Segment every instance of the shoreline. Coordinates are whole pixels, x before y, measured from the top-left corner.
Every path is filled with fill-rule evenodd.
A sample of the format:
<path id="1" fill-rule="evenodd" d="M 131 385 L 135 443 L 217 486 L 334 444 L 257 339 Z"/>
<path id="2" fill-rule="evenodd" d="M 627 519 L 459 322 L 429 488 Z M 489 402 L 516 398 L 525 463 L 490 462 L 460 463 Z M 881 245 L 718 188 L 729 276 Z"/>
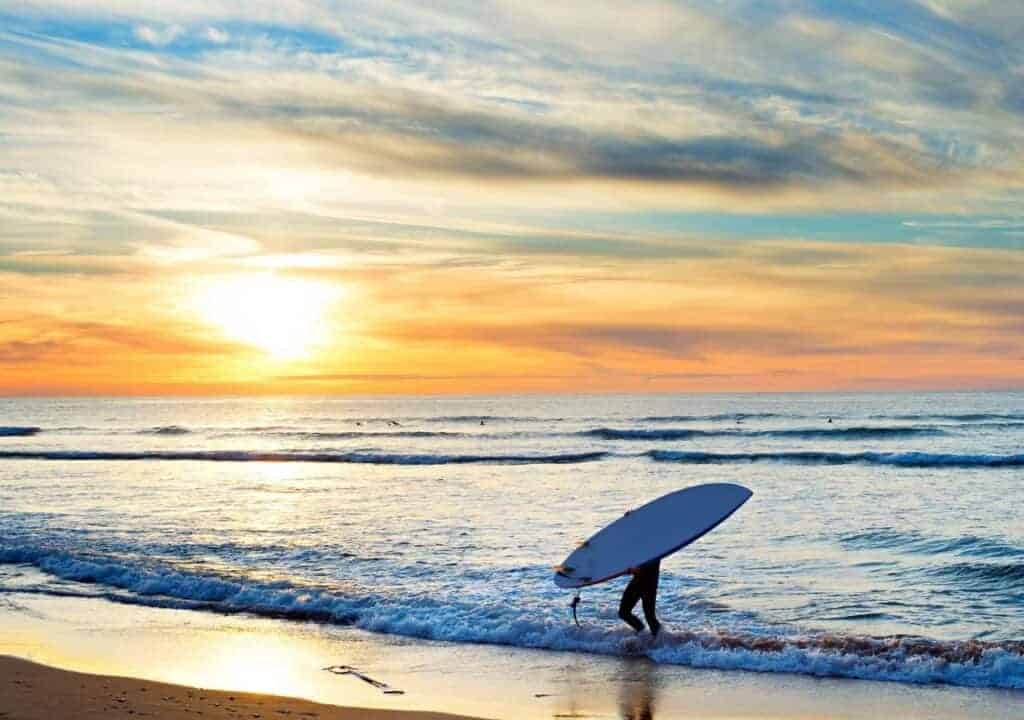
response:
<path id="1" fill-rule="evenodd" d="M 869 720 L 879 717 L 1011 720 L 1024 694 L 1020 691 L 813 677 L 795 674 L 716 670 L 654 663 L 648 659 L 419 640 L 323 624 L 117 604 L 102 598 L 75 598 L 13 593 L 4 600 L 11 611 L 0 613 L 0 653 L 54 668 L 106 678 L 138 678 L 130 682 L 190 689 L 209 688 L 220 697 L 299 698 L 334 710 L 328 715 L 317 709 L 285 714 L 255 710 L 213 716 L 253 720 L 309 718 L 300 712 L 318 712 L 316 717 L 415 720 L 426 718 L 512 718 L 530 720 L 555 717 L 592 718 L 700 718 L 704 720 L 791 720 L 798 718 Z M 322 668 L 336 664 L 350 665 L 405 694 L 391 695 L 353 676 L 334 676 Z M 170 706 L 141 717 L 209 720 L 209 713 L 178 713 Z M 125 704 L 107 696 L 107 705 L 95 705 L 96 713 L 75 715 L 86 719 L 107 717 L 102 708 Z M 1 720 L 31 720 L 63 716 L 14 712 Z M 0 688 L 8 685 L 0 665 Z M 387 715 L 383 710 L 419 713 Z"/>
<path id="2" fill-rule="evenodd" d="M 333 720 L 480 720 L 467 716 L 416 710 L 401 710 L 329 705 L 302 699 L 269 694 L 209 689 L 112 675 L 100 675 L 61 669 L 8 655 L 0 655 L 0 718 L 15 720 L 66 720 L 120 717 L 145 717 L 168 720 L 200 716 L 205 720 L 258 720 L 289 717 Z"/>

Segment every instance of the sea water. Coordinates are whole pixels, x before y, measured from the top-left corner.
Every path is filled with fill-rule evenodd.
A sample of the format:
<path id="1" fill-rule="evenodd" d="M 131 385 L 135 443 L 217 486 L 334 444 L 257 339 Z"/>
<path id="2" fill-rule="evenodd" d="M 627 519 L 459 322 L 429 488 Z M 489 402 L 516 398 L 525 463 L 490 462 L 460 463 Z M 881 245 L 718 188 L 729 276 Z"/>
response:
<path id="1" fill-rule="evenodd" d="M 1024 393 L 867 394 L 165 399 L 6 399 L 0 403 L 0 593 L 99 597 L 117 603 L 302 620 L 401 636 L 612 655 L 642 655 L 664 664 L 985 687 L 1024 688 Z M 754 497 L 719 529 L 663 562 L 658 611 L 667 631 L 655 642 L 639 643 L 615 614 L 625 578 L 583 590 L 577 627 L 567 607 L 572 595 L 553 586 L 551 569 L 580 541 L 627 510 L 674 489 L 711 481 L 735 482 L 753 489 Z"/>

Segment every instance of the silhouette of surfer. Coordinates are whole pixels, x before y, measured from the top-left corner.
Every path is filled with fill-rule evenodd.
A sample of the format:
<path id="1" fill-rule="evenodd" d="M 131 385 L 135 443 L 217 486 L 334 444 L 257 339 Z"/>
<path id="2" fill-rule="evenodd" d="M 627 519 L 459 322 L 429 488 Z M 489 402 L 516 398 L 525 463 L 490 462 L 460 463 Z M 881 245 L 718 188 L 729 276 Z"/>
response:
<path id="1" fill-rule="evenodd" d="M 619 609 L 619 617 L 638 632 L 644 631 L 644 624 L 632 611 L 638 601 L 642 601 L 643 612 L 653 636 L 657 636 L 661 626 L 656 616 L 656 601 L 660 570 L 660 560 L 656 560 L 640 566 L 631 570 L 633 576 L 623 593 Z"/>

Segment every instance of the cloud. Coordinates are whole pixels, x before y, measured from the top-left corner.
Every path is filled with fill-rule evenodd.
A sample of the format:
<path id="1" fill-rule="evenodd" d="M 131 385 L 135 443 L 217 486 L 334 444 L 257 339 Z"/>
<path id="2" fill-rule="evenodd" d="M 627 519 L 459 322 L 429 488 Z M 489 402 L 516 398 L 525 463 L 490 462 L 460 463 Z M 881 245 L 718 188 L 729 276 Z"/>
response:
<path id="1" fill-rule="evenodd" d="M 409 325 L 380 330 L 380 337 L 404 342 L 465 343 L 491 344 L 508 347 L 525 347 L 583 357 L 600 356 L 609 352 L 638 352 L 676 358 L 701 359 L 707 352 L 753 352 L 760 354 L 792 352 L 800 348 L 813 349 L 815 340 L 803 333 L 781 329 L 757 328 L 738 328 L 629 324 L 565 323 L 566 324 L 486 325 L 450 324 L 442 327 Z"/>
<path id="2" fill-rule="evenodd" d="M 892 71 L 853 65 L 843 71 L 871 82 L 838 88 L 805 57 L 798 64 L 789 56 L 799 50 L 814 58 L 829 44 L 802 31 L 790 15 L 721 16 L 721 10 L 702 4 L 681 10 L 652 2 L 641 10 L 651 32 L 668 24 L 724 28 L 721 42 L 737 46 L 741 29 L 758 19 L 782 35 L 795 32 L 802 40 L 789 51 L 762 32 L 750 39 L 752 48 L 767 43 L 794 82 L 779 84 L 778 74 L 751 64 L 721 66 L 706 56 L 663 71 L 547 57 L 525 35 L 487 44 L 476 35 L 483 28 L 456 10 L 428 15 L 426 27 L 457 17 L 445 40 L 460 51 L 446 53 L 436 40 L 416 35 L 400 41 L 381 30 L 415 9 L 401 5 L 354 20 L 346 30 L 323 26 L 336 37 L 334 46 L 304 48 L 280 40 L 293 26 L 202 25 L 191 35 L 231 27 L 231 47 L 186 60 L 168 52 L 157 66 L 138 65 L 140 55 L 103 47 L 104 60 L 95 44 L 34 41 L 38 53 L 59 53 L 85 70 L 65 69 L 55 86 L 46 63 L 19 63 L 22 83 L 53 88 L 83 106 L 81 135 L 95 146 L 80 150 L 86 158 L 108 153 L 115 161 L 97 164 L 112 183 L 137 192 L 181 197 L 180 202 L 239 202 L 246 196 L 265 202 L 288 191 L 288 183 L 262 183 L 258 175 L 231 172 L 245 165 L 286 167 L 320 177 L 308 185 L 323 198 L 346 197 L 345 186 L 331 187 L 344 174 L 350 190 L 365 191 L 367 183 L 351 182 L 351 175 L 374 178 L 373 191 L 400 197 L 437 194 L 436 184 L 443 181 L 479 198 L 556 196 L 538 183 L 574 193 L 566 197 L 637 198 L 640 203 L 745 201 L 769 206 L 798 202 L 810 205 L 881 201 L 888 189 L 917 199 L 970 184 L 970 197 L 985 195 L 997 172 L 1020 179 L 1019 141 L 980 107 L 978 66 L 955 62 L 964 38 L 942 48 L 942 61 L 931 59 L 919 43 L 896 42 L 891 54 L 865 50 L 868 57 L 908 56 L 899 82 L 916 90 L 910 101 L 903 89 L 893 95 Z M 856 24 L 877 22 L 857 14 L 834 17 L 817 6 L 804 12 L 822 14 L 842 33 L 856 33 Z M 540 8 L 516 9 L 502 5 L 496 20 L 515 28 Z M 933 105 L 960 108 L 972 117 L 954 117 L 925 109 Z M 190 160 L 200 184 L 175 183 Z M 612 11 L 593 14 L 589 21 L 607 23 Z M 223 137 L 217 156 L 205 150 Z M 34 116 L 46 116 L 43 97 Z M 103 66 L 103 72 L 89 72 L 89 62 Z M 102 102 L 104 112 L 88 112 Z"/>
<path id="3" fill-rule="evenodd" d="M 1014 220 L 1003 218 L 980 218 L 950 219 L 907 221 L 902 222 L 906 227 L 929 229 L 982 229 L 1009 230 L 1024 229 L 1024 220 Z"/>
<path id="4" fill-rule="evenodd" d="M 992 340 L 990 335 L 963 337 L 957 340 L 933 337 L 919 331 L 901 339 L 877 332 L 885 327 L 872 328 L 871 340 L 861 343 L 851 342 L 849 338 L 819 329 L 798 330 L 786 328 L 783 324 L 746 327 L 646 325 L 640 324 L 565 323 L 506 326 L 484 325 L 456 325 L 442 328 L 410 325 L 382 330 L 378 336 L 403 343 L 494 346 L 508 349 L 523 348 L 566 355 L 579 359 L 615 359 L 621 365 L 631 356 L 633 366 L 667 360 L 706 364 L 713 358 L 726 359 L 731 364 L 742 358 L 766 360 L 773 359 L 804 363 L 805 367 L 817 358 L 878 357 L 882 358 L 951 357 L 965 353 L 976 354 L 1019 352 L 1023 345 Z M 687 371 L 683 373 L 652 373 L 680 379 L 744 374 L 735 372 Z M 764 370 L 747 374 L 760 375 Z"/>
<path id="5" fill-rule="evenodd" d="M 467 374 L 463 373 L 451 375 L 437 374 L 379 373 L 320 373 L 303 375 L 288 375 L 278 376 L 278 380 L 287 381 L 310 382 L 368 382 L 372 383 L 391 382 L 456 381 L 475 380 L 569 380 L 576 376 L 565 374 L 557 375 L 535 374 Z"/>
<path id="6" fill-rule="evenodd" d="M 0 365 L 12 365 L 36 363 L 55 356 L 59 356 L 64 347 L 62 342 L 51 340 L 35 341 L 17 340 L 6 342 L 0 342 Z"/>
<path id="7" fill-rule="evenodd" d="M 452 268 L 456 265 L 493 267 L 496 256 L 547 257 L 553 262 L 560 256 L 570 259 L 581 257 L 650 259 L 712 258 L 725 254 L 729 243 L 710 244 L 697 238 L 618 232 L 606 233 L 482 222 L 472 223 L 451 222 L 445 217 L 425 218 L 415 221 L 398 217 L 388 220 L 294 211 L 259 211 L 249 209 L 223 212 L 153 211 L 144 214 L 158 224 L 162 220 L 184 237 L 207 238 L 206 244 L 227 249 L 214 241 L 219 235 L 251 237 L 252 246 L 237 245 L 238 254 L 249 251 L 255 263 L 273 263 L 275 254 L 283 264 L 312 269 L 375 263 L 433 265 Z"/>
<path id="8" fill-rule="evenodd" d="M 151 329 L 132 325 L 122 325 L 92 321 L 55 322 L 54 329 L 68 340 L 76 343 L 116 345 L 130 350 L 159 355 L 181 355 L 226 354 L 238 351 L 238 344 L 210 340 L 196 333 L 194 328 L 184 328 L 165 323 L 160 327 Z"/>
<path id="9" fill-rule="evenodd" d="M 231 37 L 229 33 L 216 27 L 210 26 L 203 31 L 203 37 L 204 37 L 211 42 L 219 45 L 224 44 L 230 41 Z"/>
<path id="10" fill-rule="evenodd" d="M 1009 340 L 1000 340 L 990 349 L 994 352 L 1006 354 L 1024 351 L 1024 280 L 1018 287 L 1012 289 L 1010 293 L 988 292 L 980 296 L 952 296 L 944 300 L 944 306 L 954 311 L 970 313 L 972 324 L 985 328 L 992 336 L 1002 335 Z"/>
<path id="11" fill-rule="evenodd" d="M 19 318 L 14 324 L 21 328 L 30 327 L 34 339 L 15 338 L 0 342 L 0 364 L 23 364 L 50 360 L 62 364 L 81 365 L 96 361 L 96 352 L 112 353 L 116 357 L 126 352 L 135 356 L 167 356 L 171 357 L 224 356 L 239 352 L 238 344 L 207 339 L 196 332 L 196 328 L 185 326 L 178 322 L 164 322 L 152 329 L 135 325 L 79 320 L 63 320 L 37 316 Z"/>
<path id="12" fill-rule="evenodd" d="M 657 136 L 634 128 L 615 133 L 559 124 L 533 117 L 516 117 L 507 112 L 457 109 L 423 96 L 396 95 L 362 96 L 357 104 L 259 105 L 231 108 L 320 147 L 326 165 L 353 167 L 375 174 L 420 174 L 432 177 L 456 177 L 505 182 L 545 181 L 576 182 L 586 181 L 703 186 L 750 192 L 797 186 L 816 188 L 829 183 L 876 184 L 939 183 L 945 173 L 938 159 L 891 140 L 851 134 L 790 133 L 774 140 L 751 136 L 701 135 L 690 137 Z"/>
<path id="13" fill-rule="evenodd" d="M 170 44 L 180 37 L 184 32 L 184 28 L 179 25 L 166 25 L 157 27 L 152 25 L 138 25 L 133 30 L 135 37 L 139 40 L 151 46 L 162 47 Z"/>
<path id="14" fill-rule="evenodd" d="M 0 256 L 0 273 L 14 273 L 33 276 L 62 275 L 112 275 L 124 272 L 124 268 L 115 265 L 98 263 L 91 258 L 83 258 L 77 259 L 71 258 L 43 256 L 39 257 L 18 255 L 13 257 L 6 257 Z"/>

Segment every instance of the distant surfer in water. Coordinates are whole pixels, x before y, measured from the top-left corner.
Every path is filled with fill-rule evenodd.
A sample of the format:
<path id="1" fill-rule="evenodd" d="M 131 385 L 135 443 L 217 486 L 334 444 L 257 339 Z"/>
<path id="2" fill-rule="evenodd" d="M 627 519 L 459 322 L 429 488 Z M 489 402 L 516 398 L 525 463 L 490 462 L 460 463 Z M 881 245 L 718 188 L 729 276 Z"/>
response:
<path id="1" fill-rule="evenodd" d="M 642 601 L 643 612 L 653 636 L 657 636 L 661 626 L 655 614 L 657 592 L 660 573 L 660 560 L 655 560 L 632 570 L 633 576 L 626 588 L 621 599 L 619 611 L 619 617 L 638 632 L 644 631 L 644 624 L 632 611 L 638 601 Z"/>

